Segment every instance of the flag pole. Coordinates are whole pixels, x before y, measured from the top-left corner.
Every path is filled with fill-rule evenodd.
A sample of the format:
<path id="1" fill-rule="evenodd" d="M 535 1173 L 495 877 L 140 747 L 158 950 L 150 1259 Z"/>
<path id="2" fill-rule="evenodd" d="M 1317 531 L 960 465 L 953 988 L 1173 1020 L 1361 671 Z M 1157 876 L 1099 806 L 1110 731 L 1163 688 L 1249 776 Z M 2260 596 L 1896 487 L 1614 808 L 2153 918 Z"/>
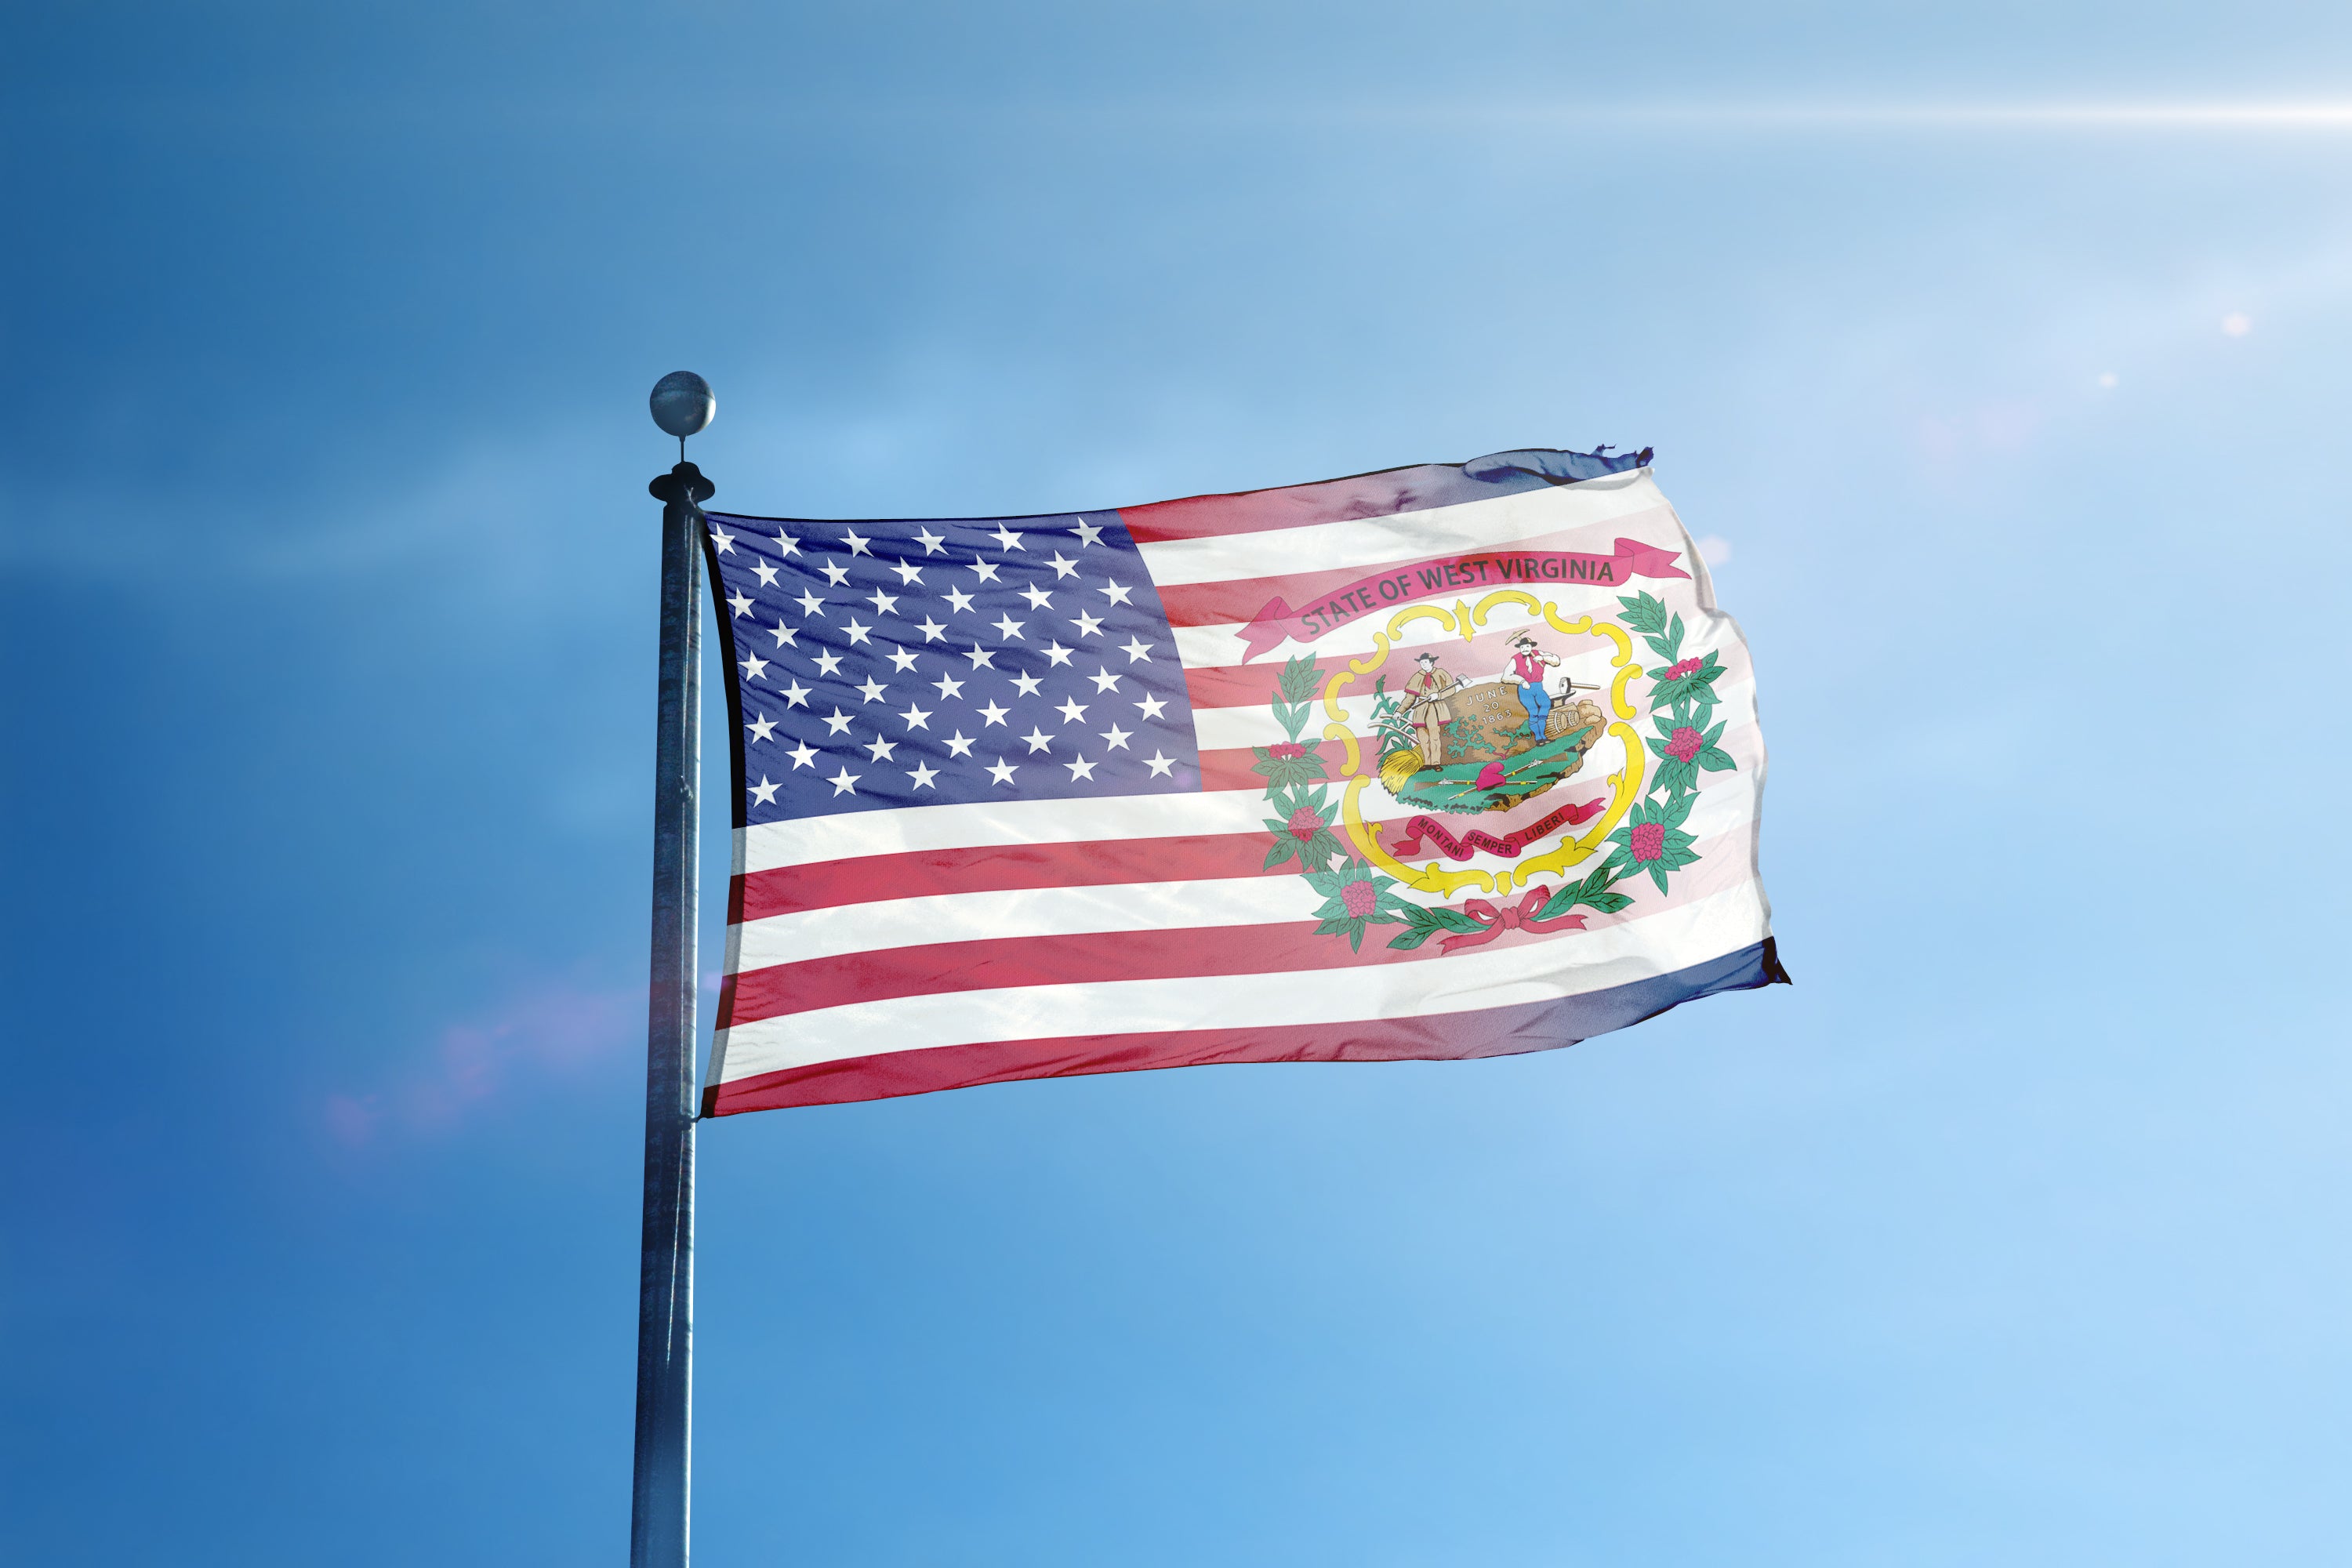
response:
<path id="1" fill-rule="evenodd" d="M 680 462 L 647 487 L 663 506 L 646 1142 L 630 1568 L 686 1568 L 689 1539 L 692 1272 L 697 1015 L 697 921 L 698 888 L 699 670 L 702 502 L 716 489 L 684 456 L 685 438 L 708 426 L 716 404 L 702 377 L 680 371 L 657 383 L 650 402 L 656 425 L 679 440 Z"/>

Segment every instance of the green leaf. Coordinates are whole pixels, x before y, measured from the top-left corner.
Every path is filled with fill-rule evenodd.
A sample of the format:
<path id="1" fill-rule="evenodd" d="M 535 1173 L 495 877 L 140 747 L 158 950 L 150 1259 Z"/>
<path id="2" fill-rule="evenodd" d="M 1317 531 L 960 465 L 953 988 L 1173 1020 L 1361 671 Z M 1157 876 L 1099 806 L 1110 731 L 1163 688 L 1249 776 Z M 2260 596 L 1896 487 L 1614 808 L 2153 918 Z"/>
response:
<path id="1" fill-rule="evenodd" d="M 1291 658 L 1286 661 L 1279 679 L 1280 689 L 1285 697 L 1294 703 L 1304 703 L 1313 697 L 1319 678 L 1315 657 L 1303 655 Z"/>
<path id="2" fill-rule="evenodd" d="M 1415 949 L 1425 943 L 1437 929 L 1433 926 L 1414 926 L 1398 933 L 1390 939 L 1387 945 L 1391 950 L 1408 951 Z"/>
<path id="3" fill-rule="evenodd" d="M 1710 747 L 1696 754 L 1695 760 L 1698 767 L 1710 771 L 1736 771 L 1736 761 L 1719 748 Z"/>

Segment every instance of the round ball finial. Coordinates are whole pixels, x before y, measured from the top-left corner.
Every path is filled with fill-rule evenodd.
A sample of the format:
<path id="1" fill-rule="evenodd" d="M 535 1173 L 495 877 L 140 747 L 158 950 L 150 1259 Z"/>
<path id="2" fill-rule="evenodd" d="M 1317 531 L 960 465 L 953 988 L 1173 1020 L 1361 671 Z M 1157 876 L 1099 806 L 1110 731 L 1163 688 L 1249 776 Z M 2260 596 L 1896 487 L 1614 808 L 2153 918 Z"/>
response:
<path id="1" fill-rule="evenodd" d="M 653 420 L 666 433 L 681 440 L 708 427 L 715 415 L 715 397 L 708 383 L 696 373 L 681 371 L 664 375 L 655 385 L 649 401 Z"/>

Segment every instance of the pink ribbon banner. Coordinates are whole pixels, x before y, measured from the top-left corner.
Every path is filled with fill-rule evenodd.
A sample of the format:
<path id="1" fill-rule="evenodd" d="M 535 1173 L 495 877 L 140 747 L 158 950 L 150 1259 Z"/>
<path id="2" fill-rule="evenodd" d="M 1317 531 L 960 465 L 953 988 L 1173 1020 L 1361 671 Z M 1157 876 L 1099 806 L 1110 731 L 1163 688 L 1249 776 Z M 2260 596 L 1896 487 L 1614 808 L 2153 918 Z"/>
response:
<path id="1" fill-rule="evenodd" d="M 1270 599 L 1241 633 L 1245 647 L 1244 663 L 1288 639 L 1305 645 L 1360 618 L 1450 593 L 1481 593 L 1502 587 L 1538 588 L 1558 584 L 1622 585 L 1633 578 L 1687 579 L 1690 574 L 1674 565 L 1681 552 L 1620 537 L 1612 555 L 1547 551 L 1479 551 L 1381 569 L 1294 609 L 1280 596 Z"/>
<path id="2" fill-rule="evenodd" d="M 1482 829 L 1471 829 L 1457 838 L 1434 818 L 1426 815 L 1414 816 L 1407 825 L 1405 835 L 1386 846 L 1400 860 L 1422 854 L 1424 842 L 1450 860 L 1466 860 L 1480 852 L 1514 859 L 1528 847 L 1562 826 L 1578 826 L 1602 809 L 1606 796 L 1590 802 L 1562 806 L 1528 826 L 1499 837 Z"/>

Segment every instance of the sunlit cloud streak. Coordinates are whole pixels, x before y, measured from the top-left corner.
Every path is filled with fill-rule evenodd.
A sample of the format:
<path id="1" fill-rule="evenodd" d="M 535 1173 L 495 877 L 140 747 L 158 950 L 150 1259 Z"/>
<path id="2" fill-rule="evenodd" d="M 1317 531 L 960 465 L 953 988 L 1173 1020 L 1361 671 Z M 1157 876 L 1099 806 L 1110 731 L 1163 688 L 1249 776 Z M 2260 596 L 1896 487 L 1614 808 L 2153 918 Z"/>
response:
<path id="1" fill-rule="evenodd" d="M 558 982 L 537 984 L 520 989 L 483 1014 L 445 1026 L 432 1047 L 373 1089 L 331 1091 L 319 1107 L 320 1123 L 331 1139 L 346 1148 L 362 1147 L 388 1135 L 426 1137 L 446 1133 L 501 1101 L 538 1100 L 557 1080 L 604 1067 L 633 1044 L 643 1026 L 643 993 L 635 990 L 583 988 Z"/>

